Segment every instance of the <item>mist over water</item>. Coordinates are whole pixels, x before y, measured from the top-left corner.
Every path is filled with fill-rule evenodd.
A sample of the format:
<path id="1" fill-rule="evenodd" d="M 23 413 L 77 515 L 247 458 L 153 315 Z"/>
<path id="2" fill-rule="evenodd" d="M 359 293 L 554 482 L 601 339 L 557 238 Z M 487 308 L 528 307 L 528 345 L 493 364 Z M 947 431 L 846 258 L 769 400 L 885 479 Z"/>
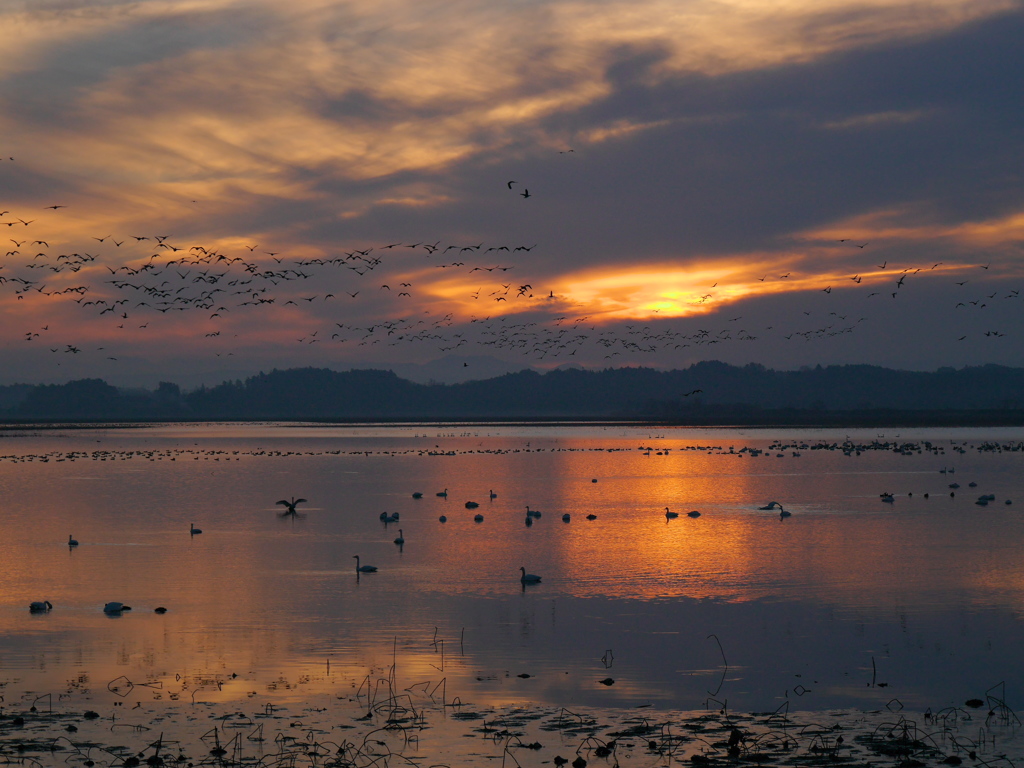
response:
<path id="1" fill-rule="evenodd" d="M 304 703 L 355 689 L 367 675 L 393 665 L 401 687 L 442 679 L 465 702 L 696 710 L 714 699 L 742 711 L 773 710 L 788 701 L 798 709 L 881 708 L 893 699 L 920 710 L 957 705 L 1004 679 L 1010 692 L 1024 684 L 1017 661 L 1024 585 L 1021 460 L 1021 430 L 917 430 L 898 433 L 586 427 L 209 425 L 6 432 L 0 443 L 0 493 L 5 501 L 0 540 L 0 660 L 7 689 L 55 692 L 84 677 L 98 708 L 117 700 L 106 684 L 121 677 L 162 686 L 154 696 L 228 702 L 257 696 Z M 133 610 L 112 618 L 101 611 L 107 601 L 122 601 Z M 28 604 L 39 599 L 54 604 L 47 614 L 30 614 Z M 307 498 L 290 517 L 277 499 Z M 542 577 L 540 584 L 521 585 L 519 566 Z M 777 499 L 792 516 L 757 509 Z M 354 555 L 379 571 L 357 576 Z M 543 514 L 526 526 L 526 506 Z M 397 523 L 381 523 L 383 512 L 400 514 Z M 986 507 L 974 503 L 983 493 L 996 496 Z"/>

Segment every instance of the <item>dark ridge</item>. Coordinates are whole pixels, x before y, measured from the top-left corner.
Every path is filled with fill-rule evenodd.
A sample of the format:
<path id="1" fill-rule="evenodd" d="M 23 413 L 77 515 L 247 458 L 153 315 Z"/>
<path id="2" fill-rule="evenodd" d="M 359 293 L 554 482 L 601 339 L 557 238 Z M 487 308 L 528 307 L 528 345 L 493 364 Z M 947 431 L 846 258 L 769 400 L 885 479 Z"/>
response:
<path id="1" fill-rule="evenodd" d="M 661 371 L 644 368 L 623 368 L 594 371 L 571 369 L 541 373 L 527 370 L 486 380 L 447 385 L 413 383 L 385 370 L 336 371 L 313 368 L 278 370 L 187 392 L 165 381 L 154 390 L 116 388 L 99 379 L 84 379 L 61 385 L 15 385 L 0 387 L 0 418 L 7 422 L 74 420 L 110 421 L 185 420 L 480 420 L 611 419 L 703 424 L 795 425 L 806 424 L 1007 425 L 1024 423 L 1024 369 L 992 365 L 925 372 L 901 371 L 865 365 L 819 367 L 780 372 L 755 364 L 739 367 L 717 362 L 702 362 L 683 370 Z"/>

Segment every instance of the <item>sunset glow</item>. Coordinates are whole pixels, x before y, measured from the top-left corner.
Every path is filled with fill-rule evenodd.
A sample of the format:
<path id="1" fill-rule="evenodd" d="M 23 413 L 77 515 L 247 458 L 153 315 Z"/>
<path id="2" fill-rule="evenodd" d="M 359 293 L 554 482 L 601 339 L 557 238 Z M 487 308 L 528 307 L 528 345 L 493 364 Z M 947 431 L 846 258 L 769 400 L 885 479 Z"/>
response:
<path id="1" fill-rule="evenodd" d="M 740 361 L 837 362 L 874 358 L 870 321 L 881 310 L 902 312 L 906 349 L 893 355 L 915 366 L 935 366 L 951 340 L 1007 325 L 1009 300 L 984 317 L 961 312 L 951 339 L 934 338 L 923 308 L 944 313 L 994 291 L 1016 297 L 1023 203 L 1000 178 L 1008 147 L 988 141 L 964 161 L 946 150 L 956 120 L 999 120 L 1001 106 L 977 107 L 978 84 L 947 92 L 943 104 L 928 95 L 910 65 L 1016 22 L 1017 5 L 1007 1 L 857 2 L 601 3 L 551 2 L 523 5 L 297 2 L 285 7 L 254 1 L 155 2 L 2 7 L 0 146 L 0 231 L 7 239 L 0 292 L 11 369 L 31 380 L 60 380 L 83 374 L 152 385 L 152 372 L 167 364 L 187 382 L 293 364 L 345 367 L 471 353 L 513 360 L 524 356 L 474 335 L 489 318 L 519 318 L 556 334 L 565 318 L 578 317 L 626 339 L 625 323 L 675 323 L 724 335 L 712 354 Z M 848 343 L 796 347 L 786 341 L 807 320 L 865 317 Z M 962 362 L 1020 362 L 1021 341 L 1004 332 L 999 346 L 962 345 Z M 620 363 L 670 367 L 694 361 L 668 346 L 626 350 Z M 874 61 L 907 62 L 899 97 L 872 85 Z M 581 337 L 576 364 L 600 363 L 604 348 Z M 79 346 L 75 359 L 42 350 L 45 336 L 57 350 Z M 412 331 L 416 321 L 444 323 L 425 336 Z M 746 317 L 741 337 L 728 324 L 736 316 Z M 387 342 L 373 332 L 384 323 L 394 332 Z"/>

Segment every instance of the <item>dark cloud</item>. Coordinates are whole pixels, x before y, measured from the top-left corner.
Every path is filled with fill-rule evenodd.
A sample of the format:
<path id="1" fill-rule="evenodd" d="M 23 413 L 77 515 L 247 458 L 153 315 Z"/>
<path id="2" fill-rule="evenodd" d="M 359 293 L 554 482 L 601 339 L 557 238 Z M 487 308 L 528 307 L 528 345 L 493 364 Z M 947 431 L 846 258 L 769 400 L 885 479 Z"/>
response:
<path id="1" fill-rule="evenodd" d="M 451 310 L 450 303 L 483 317 L 498 313 L 489 292 L 504 281 L 533 284 L 534 300 L 509 319 L 550 325 L 554 316 L 616 312 L 633 301 L 636 316 L 603 327 L 627 340 L 638 326 L 683 336 L 707 331 L 716 343 L 664 345 L 657 352 L 623 346 L 621 355 L 604 364 L 604 348 L 591 348 L 579 361 L 600 364 L 678 365 L 714 357 L 786 367 L 814 362 L 877 362 L 906 368 L 983 362 L 1019 363 L 1024 344 L 1011 333 L 1018 289 L 1019 228 L 1004 220 L 1022 211 L 1024 9 L 929 33 L 878 40 L 863 31 L 880 18 L 862 9 L 816 15 L 798 32 L 831 51 L 773 64 L 696 69 L 677 60 L 684 43 L 658 32 L 625 45 L 620 39 L 589 39 L 587 53 L 560 48 L 553 15 L 534 5 L 491 51 L 485 40 L 452 38 L 444 46 L 360 17 L 353 7 L 332 7 L 316 24 L 298 15 L 251 7 L 149 17 L 134 8 L 88 5 L 92 14 L 119 14 L 113 26 L 83 24 L 81 32 L 40 55 L 37 64 L 0 82 L 0 95 L 20 145 L 35 147 L 36 135 L 82 147 L 74 170 L 46 164 L 48 148 L 41 137 L 32 164 L 0 165 L 0 182 L 16 202 L 36 206 L 81 196 L 103 231 L 169 232 L 186 244 L 222 242 L 226 248 L 281 252 L 288 259 L 400 242 L 379 272 L 363 280 L 341 269 L 315 279 L 315 291 L 363 290 L 416 274 L 415 296 L 431 295 L 435 317 Z M 278 312 L 267 322 L 249 310 L 216 322 L 238 334 L 244 362 L 194 364 L 205 375 L 295 364 L 403 361 L 436 357 L 444 343 L 388 348 L 335 347 L 329 355 L 290 347 L 283 340 L 259 346 L 258 332 L 296 328 L 299 338 L 337 322 L 368 324 L 415 311 L 392 294 L 346 305 L 319 303 Z M 510 265 L 509 273 L 460 274 L 467 292 L 479 287 L 491 304 L 442 293 L 441 282 L 457 274 L 435 268 L 440 256 L 404 249 L 404 243 L 537 245 L 535 250 L 478 256 L 480 266 Z M 722 283 L 702 313 L 691 318 L 662 319 L 650 309 L 662 295 L 693 305 L 692 291 Z M 141 377 L 160 367 L 159 356 L 136 348 L 117 352 Z M 561 364 L 556 355 L 537 360 L 519 351 L 484 349 L 528 364 Z M 74 4 L 50 4 L 49 11 L 82 12 Z M 982 310 L 980 296 L 999 295 Z"/>

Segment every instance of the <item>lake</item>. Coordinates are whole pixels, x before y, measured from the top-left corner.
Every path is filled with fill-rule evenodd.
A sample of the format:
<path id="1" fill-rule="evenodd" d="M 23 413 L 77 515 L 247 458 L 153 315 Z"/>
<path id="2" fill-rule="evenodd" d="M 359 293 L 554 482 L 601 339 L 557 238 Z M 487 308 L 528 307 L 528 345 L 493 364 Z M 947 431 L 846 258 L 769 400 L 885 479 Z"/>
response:
<path id="1" fill-rule="evenodd" d="M 1024 599 L 1024 430 L 790 430 L 649 428 L 624 425 L 433 425 L 189 424 L 4 431 L 0 437 L 0 680 L 7 714 L 45 700 L 51 716 L 90 709 L 114 723 L 135 711 L 181 724 L 196 705 L 224 712 L 326 711 L 348 701 L 356 718 L 375 698 L 414 697 L 445 712 L 582 710 L 612 713 L 723 712 L 938 712 L 976 698 L 986 702 L 972 728 L 1015 703 L 1024 685 L 1020 653 Z M 132 608 L 111 616 L 101 608 L 111 600 Z M 276 501 L 304 497 L 293 516 Z M 30 613 L 32 601 L 50 601 L 50 611 Z M 778 500 L 790 515 L 758 508 Z M 354 556 L 378 571 L 358 575 Z M 520 567 L 542 579 L 523 585 Z"/>

